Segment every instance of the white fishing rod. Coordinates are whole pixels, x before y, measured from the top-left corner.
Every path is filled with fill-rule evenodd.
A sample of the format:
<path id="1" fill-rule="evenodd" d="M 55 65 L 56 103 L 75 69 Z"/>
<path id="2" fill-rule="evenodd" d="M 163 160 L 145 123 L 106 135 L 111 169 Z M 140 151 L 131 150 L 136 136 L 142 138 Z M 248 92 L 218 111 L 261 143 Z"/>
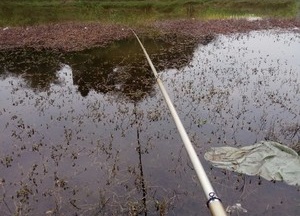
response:
<path id="1" fill-rule="evenodd" d="M 174 120 L 183 142 L 190 159 L 197 174 L 197 176 L 203 189 L 207 199 L 207 205 L 210 210 L 212 216 L 227 216 L 221 201 L 216 194 L 210 182 L 200 161 L 190 140 L 177 113 L 165 88 L 162 82 L 159 77 L 157 72 L 147 52 L 139 38 L 136 33 L 132 30 L 133 33 L 137 39 L 143 51 L 152 70 L 161 91 L 163 95 Z"/>

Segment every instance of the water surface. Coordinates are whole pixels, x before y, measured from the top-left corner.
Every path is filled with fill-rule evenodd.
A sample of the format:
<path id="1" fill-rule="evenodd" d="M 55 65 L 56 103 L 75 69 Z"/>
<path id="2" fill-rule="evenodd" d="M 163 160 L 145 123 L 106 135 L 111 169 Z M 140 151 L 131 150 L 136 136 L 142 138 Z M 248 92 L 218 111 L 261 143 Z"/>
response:
<path id="1" fill-rule="evenodd" d="M 10 215 L 16 213 L 23 215 L 128 215 L 132 214 L 151 215 L 208 215 L 206 201 L 176 129 L 141 51 L 136 41 L 121 41 L 105 49 L 93 49 L 75 53 L 62 54 L 49 51 L 18 50 L 1 53 L 0 68 L 0 143 L 1 215 Z M 203 158 L 203 153 L 215 146 L 239 146 L 250 145 L 261 140 L 273 140 L 292 147 L 299 143 L 300 130 L 300 35 L 290 32 L 262 31 L 253 33 L 218 37 L 209 44 L 192 47 L 177 46 L 153 40 L 144 41 L 167 89 L 213 185 L 222 199 L 225 206 L 241 203 L 250 215 L 300 215 L 299 188 L 289 186 L 279 182 L 268 182 L 260 178 L 241 175 L 211 167 Z"/>

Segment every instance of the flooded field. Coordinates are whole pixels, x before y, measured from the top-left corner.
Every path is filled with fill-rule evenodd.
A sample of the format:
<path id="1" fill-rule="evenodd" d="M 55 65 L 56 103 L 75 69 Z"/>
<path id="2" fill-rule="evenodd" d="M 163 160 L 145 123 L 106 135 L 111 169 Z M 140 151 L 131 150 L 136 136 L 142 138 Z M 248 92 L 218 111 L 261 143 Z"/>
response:
<path id="1" fill-rule="evenodd" d="M 0 215 L 208 215 L 206 201 L 179 136 L 137 41 L 118 41 L 107 48 L 98 48 L 72 53 L 63 53 L 25 49 L 2 52 L 0 56 L 0 178 L 1 182 L 0 199 Z M 278 31 L 272 30 L 225 36 L 221 35 L 206 44 L 191 46 L 164 43 L 158 40 L 143 39 L 145 46 L 157 68 L 212 183 L 226 207 L 240 203 L 249 213 L 235 212 L 231 215 L 300 215 L 300 196 L 299 187 L 292 187 L 280 182 L 268 182 L 262 179 L 213 168 L 203 158 L 203 154 L 212 147 L 223 146 L 241 146 L 250 145 L 262 140 L 276 141 L 299 150 L 300 128 L 300 35 L 291 31 Z"/>

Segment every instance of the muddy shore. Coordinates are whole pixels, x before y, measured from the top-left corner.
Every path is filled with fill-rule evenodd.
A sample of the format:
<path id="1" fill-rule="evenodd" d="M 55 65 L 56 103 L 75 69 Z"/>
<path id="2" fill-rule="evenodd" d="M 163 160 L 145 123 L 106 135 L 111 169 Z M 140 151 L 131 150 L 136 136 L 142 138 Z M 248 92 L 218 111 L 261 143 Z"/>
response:
<path id="1" fill-rule="evenodd" d="M 62 23 L 60 24 L 52 24 L 35 26 L 19 27 L 2 27 L 0 30 L 0 50 L 28 47 L 36 49 L 52 49 L 66 52 L 71 51 L 81 50 L 92 47 L 99 46 L 105 46 L 113 41 L 134 37 L 129 26 L 125 26 L 99 23 Z M 205 40 L 217 34 L 227 34 L 241 32 L 247 32 L 255 30 L 274 29 L 278 28 L 283 29 L 287 29 L 300 32 L 300 20 L 290 19 L 256 19 L 252 20 L 246 19 L 227 19 L 225 20 L 210 20 L 206 21 L 192 20 L 184 20 L 158 21 L 142 27 L 134 28 L 138 34 L 146 36 L 161 37 L 173 40 L 175 38 L 181 38 L 187 40 L 191 40 L 205 43 Z"/>

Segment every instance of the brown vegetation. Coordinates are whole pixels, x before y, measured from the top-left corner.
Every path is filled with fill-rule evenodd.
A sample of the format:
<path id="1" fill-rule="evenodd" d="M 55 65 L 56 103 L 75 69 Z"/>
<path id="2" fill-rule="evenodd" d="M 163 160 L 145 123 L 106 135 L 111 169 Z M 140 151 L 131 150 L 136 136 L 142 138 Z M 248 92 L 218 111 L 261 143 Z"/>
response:
<path id="1" fill-rule="evenodd" d="M 95 23 L 63 23 L 61 24 L 54 24 L 24 27 L 7 27 L 0 29 L 0 50 L 27 47 L 39 49 L 55 49 L 63 51 L 70 51 L 81 50 L 96 46 L 104 46 L 113 41 L 133 37 L 129 27 L 118 25 Z M 300 24 L 300 20 L 270 19 L 256 20 L 252 21 L 245 19 L 227 19 L 223 20 L 210 20 L 206 21 L 192 20 L 179 20 L 159 21 L 155 22 L 148 26 L 140 27 L 137 32 L 144 35 L 151 35 L 154 33 L 158 36 L 174 35 L 183 38 L 201 40 L 207 40 L 207 36 L 211 36 L 217 34 L 224 34 L 257 30 L 278 28 L 291 29 L 299 31 Z"/>

